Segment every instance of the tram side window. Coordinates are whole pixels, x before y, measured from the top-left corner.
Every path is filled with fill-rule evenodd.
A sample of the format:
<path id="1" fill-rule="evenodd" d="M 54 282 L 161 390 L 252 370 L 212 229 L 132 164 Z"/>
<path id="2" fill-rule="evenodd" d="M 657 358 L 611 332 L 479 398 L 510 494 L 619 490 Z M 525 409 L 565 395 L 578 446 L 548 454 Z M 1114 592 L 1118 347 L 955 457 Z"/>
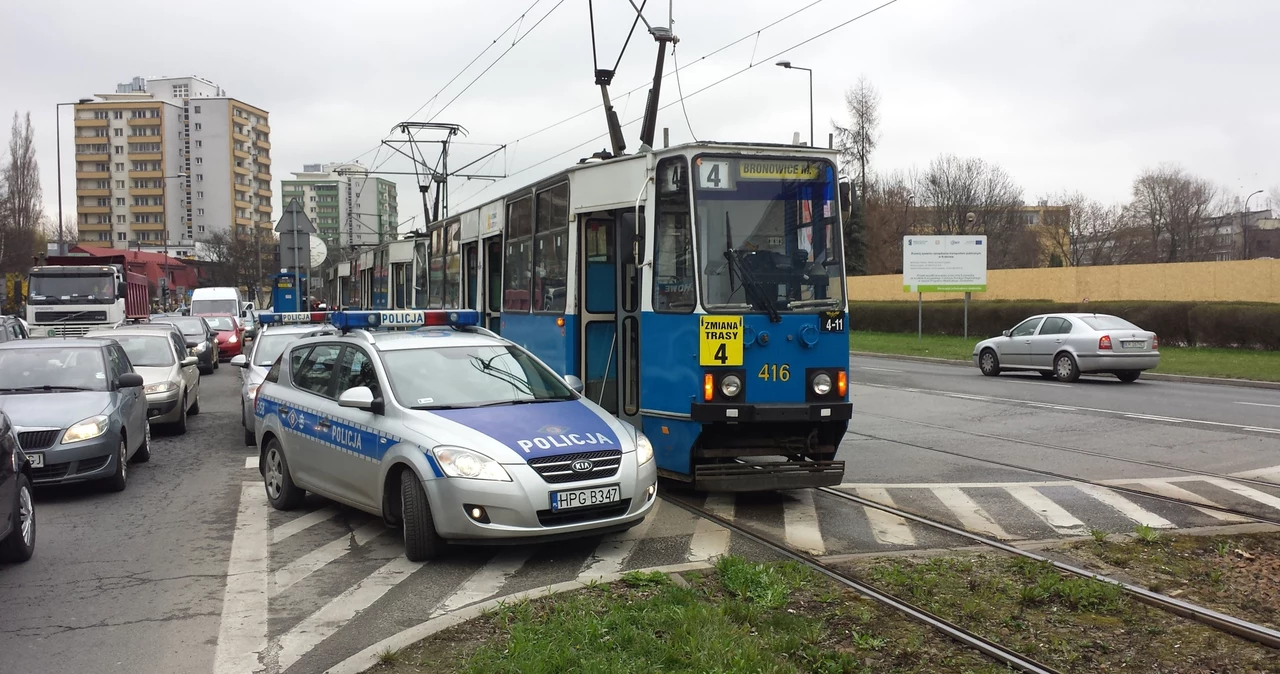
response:
<path id="1" fill-rule="evenodd" d="M 445 249 L 443 243 L 443 227 L 437 227 L 430 234 L 429 263 L 429 308 L 442 308 L 444 283 L 444 257 Z"/>
<path id="2" fill-rule="evenodd" d="M 446 224 L 444 230 L 444 270 L 443 307 L 452 309 L 460 307 L 460 220 L 455 220 Z"/>
<path id="3" fill-rule="evenodd" d="M 533 311 L 564 313 L 566 307 L 568 240 L 568 208 L 569 188 L 566 182 L 537 194 L 536 227 L 533 245 L 534 272 L 533 277 Z"/>
<path id="4" fill-rule="evenodd" d="M 656 312 L 691 313 L 696 305 L 694 283 L 695 263 L 693 258 L 687 162 L 682 156 L 662 160 L 658 166 L 658 202 L 654 247 L 654 286 L 653 305 Z"/>
<path id="5" fill-rule="evenodd" d="M 425 240 L 418 240 L 414 246 L 414 274 L 413 309 L 428 309 L 428 273 L 427 244 Z"/>
<path id="6" fill-rule="evenodd" d="M 503 289 L 503 311 L 529 312 L 530 308 L 530 287 L 533 217 L 533 201 L 530 196 L 508 204 L 504 258 Z"/>

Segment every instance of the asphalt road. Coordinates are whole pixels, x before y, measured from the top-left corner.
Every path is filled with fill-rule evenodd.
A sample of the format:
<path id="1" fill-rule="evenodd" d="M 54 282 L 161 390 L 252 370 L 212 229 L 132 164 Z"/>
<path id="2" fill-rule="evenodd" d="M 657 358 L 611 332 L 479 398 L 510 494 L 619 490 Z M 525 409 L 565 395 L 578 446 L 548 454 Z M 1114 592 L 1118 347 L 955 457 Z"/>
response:
<path id="1" fill-rule="evenodd" d="M 398 631 L 478 601 L 549 584 L 641 568 L 713 559 L 728 552 L 760 557 L 754 545 L 668 504 L 628 534 L 559 544 L 490 548 L 457 547 L 429 565 L 406 562 L 400 535 L 366 514 L 311 496 L 301 509 L 283 514 L 268 508 L 255 465 L 257 451 L 241 444 L 237 370 L 226 366 L 202 381 L 202 410 L 185 437 L 154 433 L 152 462 L 134 467 L 128 491 L 111 495 L 83 485 L 37 492 L 37 555 L 28 564 L 0 567 L 0 673 L 95 672 L 235 674 L 320 671 Z M 1261 431 L 1273 413 L 1237 403 L 1280 404 L 1277 393 L 1158 382 L 1127 385 L 1087 381 L 1060 388 L 1015 375 L 990 381 L 972 370 L 877 359 L 853 360 L 855 417 L 839 453 L 848 463 L 845 490 L 1014 542 L 1082 535 L 1092 528 L 1128 533 L 1139 523 L 1177 530 L 1240 523 L 1219 513 L 1100 490 L 1020 469 L 992 466 L 990 459 L 1182 496 L 1280 518 L 1280 487 L 1249 485 L 1182 472 L 1179 467 L 1233 474 L 1242 472 L 1280 483 L 1280 437 Z M 701 496 L 714 511 L 814 554 L 832 556 L 957 545 L 956 539 L 818 492 Z M 1088 456 L 1026 444 L 1026 440 L 1096 450 L 1102 456 Z M 1155 411 L 1196 417 L 1211 424 L 1152 417 Z"/>

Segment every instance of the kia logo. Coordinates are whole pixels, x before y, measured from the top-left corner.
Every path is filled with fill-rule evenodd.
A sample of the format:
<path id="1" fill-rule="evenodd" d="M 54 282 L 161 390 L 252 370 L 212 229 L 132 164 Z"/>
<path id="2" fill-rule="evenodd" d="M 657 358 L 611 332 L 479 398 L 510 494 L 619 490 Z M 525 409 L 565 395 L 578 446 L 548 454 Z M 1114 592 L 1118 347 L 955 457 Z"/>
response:
<path id="1" fill-rule="evenodd" d="M 583 473 L 591 471 L 594 466 L 593 462 L 589 460 L 579 460 L 571 463 L 571 469 L 576 473 Z"/>

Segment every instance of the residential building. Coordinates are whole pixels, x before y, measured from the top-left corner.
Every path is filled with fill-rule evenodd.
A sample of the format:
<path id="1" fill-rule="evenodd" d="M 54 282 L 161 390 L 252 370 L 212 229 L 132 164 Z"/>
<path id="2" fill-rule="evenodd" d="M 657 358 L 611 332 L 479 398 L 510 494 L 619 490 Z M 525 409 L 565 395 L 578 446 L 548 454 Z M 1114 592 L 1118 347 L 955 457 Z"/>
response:
<path id="1" fill-rule="evenodd" d="M 367 169 L 358 163 L 306 164 L 301 172 L 293 172 L 294 180 L 281 180 L 282 206 L 287 206 L 293 198 L 299 202 L 329 248 L 372 245 L 395 238 L 398 219 L 396 184 L 391 181 L 370 176 Z"/>
<path id="2" fill-rule="evenodd" d="M 252 237 L 256 231 L 268 237 L 272 229 L 270 135 L 267 111 L 228 96 L 222 88 L 200 77 L 137 78 L 118 86 L 115 93 L 97 95 L 94 101 L 75 105 L 76 194 L 79 243 L 84 246 L 144 249 L 166 248 L 180 258 L 194 255 L 197 242 L 220 232 Z"/>

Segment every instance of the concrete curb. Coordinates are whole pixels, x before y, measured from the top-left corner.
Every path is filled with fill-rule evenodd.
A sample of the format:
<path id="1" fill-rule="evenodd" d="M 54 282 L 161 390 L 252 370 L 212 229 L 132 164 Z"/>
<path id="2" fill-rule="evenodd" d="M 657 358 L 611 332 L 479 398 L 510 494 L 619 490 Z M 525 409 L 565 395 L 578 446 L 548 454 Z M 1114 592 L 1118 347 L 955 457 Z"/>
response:
<path id="1" fill-rule="evenodd" d="M 332 667 L 325 670 L 324 674 L 359 674 L 378 664 L 378 654 L 388 651 L 398 651 L 446 629 L 476 618 L 499 605 L 539 598 L 584 588 L 590 582 L 610 583 L 621 579 L 626 573 L 614 573 L 590 577 L 585 580 L 577 579 L 499 597 L 465 607 L 444 615 L 431 618 L 374 644 Z M 660 572 L 669 574 L 711 568 L 712 564 L 708 562 L 689 562 L 681 564 L 653 567 L 634 570 L 643 573 Z"/>
<path id="2" fill-rule="evenodd" d="M 1280 382 L 1259 381 L 1211 377 L 1144 372 L 1142 378 L 1146 380 L 1201 384 L 1272 390 L 1280 390 Z M 920 356 L 854 351 L 849 351 L 852 356 L 933 364 L 966 367 L 974 367 L 971 361 L 966 361 Z"/>

